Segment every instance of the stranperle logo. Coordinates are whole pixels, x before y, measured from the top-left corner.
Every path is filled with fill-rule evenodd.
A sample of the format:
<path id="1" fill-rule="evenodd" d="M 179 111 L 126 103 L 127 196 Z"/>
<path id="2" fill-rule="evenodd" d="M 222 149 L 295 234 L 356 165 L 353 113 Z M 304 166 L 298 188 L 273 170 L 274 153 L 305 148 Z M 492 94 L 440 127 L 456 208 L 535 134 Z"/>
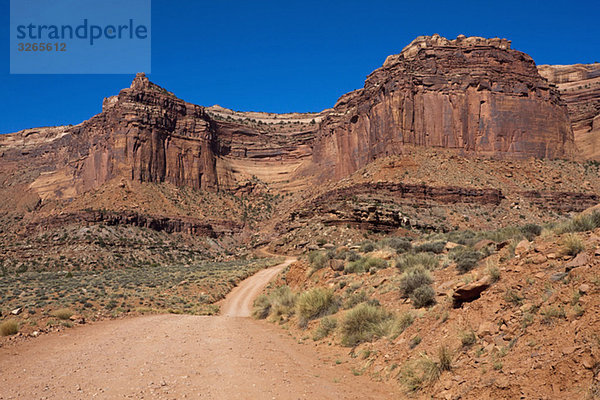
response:
<path id="1" fill-rule="evenodd" d="M 52 0 L 11 0 L 10 21 L 10 70 L 11 74 L 122 73 L 151 72 L 151 0 Z"/>
<path id="2" fill-rule="evenodd" d="M 39 25 L 31 23 L 27 25 L 19 25 L 16 27 L 17 33 L 16 35 L 17 39 L 32 40 L 54 40 L 77 39 L 89 40 L 89 45 L 94 45 L 94 41 L 102 39 L 114 40 L 115 39 L 148 39 L 148 27 L 142 24 L 136 24 L 133 19 L 129 19 L 128 24 L 102 25 L 89 24 L 88 19 L 84 19 L 81 25 L 76 26 L 70 25 Z"/>

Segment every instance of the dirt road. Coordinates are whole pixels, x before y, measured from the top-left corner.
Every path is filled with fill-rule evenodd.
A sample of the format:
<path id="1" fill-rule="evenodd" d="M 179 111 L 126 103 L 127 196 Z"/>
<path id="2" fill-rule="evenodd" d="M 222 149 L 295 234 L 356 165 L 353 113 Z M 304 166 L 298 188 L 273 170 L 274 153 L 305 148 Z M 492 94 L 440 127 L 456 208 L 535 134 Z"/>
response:
<path id="1" fill-rule="evenodd" d="M 229 295 L 223 305 L 224 314 L 231 316 L 204 317 L 184 315 L 157 315 L 101 322 L 79 327 L 0 349 L 0 399 L 222 399 L 377 399 L 398 398 L 397 393 L 385 384 L 372 382 L 366 377 L 353 375 L 345 351 L 315 347 L 310 340 L 302 344 L 279 328 L 265 322 L 234 316 L 248 314 L 252 298 L 286 263 L 251 276 Z"/>

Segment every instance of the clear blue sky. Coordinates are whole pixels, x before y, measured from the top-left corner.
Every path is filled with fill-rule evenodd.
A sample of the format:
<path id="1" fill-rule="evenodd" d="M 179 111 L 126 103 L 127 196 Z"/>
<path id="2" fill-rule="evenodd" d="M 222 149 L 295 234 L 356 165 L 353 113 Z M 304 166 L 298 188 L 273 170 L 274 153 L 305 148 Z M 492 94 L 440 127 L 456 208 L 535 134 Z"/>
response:
<path id="1" fill-rule="evenodd" d="M 453 39 L 459 34 L 507 38 L 513 41 L 513 48 L 529 53 L 538 64 L 565 64 L 600 62 L 600 1 L 539 1 L 525 0 L 496 2 L 480 1 L 351 1 L 316 1 L 152 0 L 152 73 L 149 78 L 189 102 L 202 105 L 218 104 L 238 110 L 254 110 L 274 112 L 317 111 L 332 106 L 340 95 L 363 86 L 365 76 L 382 64 L 387 55 L 397 53 L 416 36 L 438 34 Z M 101 111 L 102 99 L 129 85 L 133 75 L 9 75 L 8 44 L 9 0 L 0 0 L 2 5 L 0 12 L 0 53 L 1 67 L 0 134 L 31 127 L 78 123 Z"/>

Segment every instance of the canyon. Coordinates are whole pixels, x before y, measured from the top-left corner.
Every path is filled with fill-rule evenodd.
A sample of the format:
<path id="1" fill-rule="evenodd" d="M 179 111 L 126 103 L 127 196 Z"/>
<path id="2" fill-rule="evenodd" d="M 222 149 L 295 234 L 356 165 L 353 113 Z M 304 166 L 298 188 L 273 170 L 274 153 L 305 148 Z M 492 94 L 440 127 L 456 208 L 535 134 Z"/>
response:
<path id="1" fill-rule="evenodd" d="M 10 225 L 17 219 L 18 232 L 38 232 L 46 227 L 74 224 L 122 224 L 216 238 L 238 234 L 237 240 L 262 242 L 259 226 L 267 232 L 266 237 L 277 236 L 315 216 L 329 224 L 348 224 L 358 227 L 391 230 L 410 222 L 427 229 L 449 229 L 453 224 L 466 225 L 453 213 L 471 213 L 474 207 L 489 213 L 501 208 L 510 215 L 524 214 L 541 222 L 552 213 L 578 212 L 595 203 L 600 195 L 597 175 L 584 161 L 595 157 L 600 93 L 596 89 L 600 73 L 595 65 L 537 67 L 529 55 L 512 49 L 509 39 L 458 36 L 454 41 L 435 35 L 417 37 L 398 54 L 387 57 L 382 67 L 369 74 L 363 88 L 341 96 L 332 108 L 320 112 L 282 114 L 234 111 L 217 105 L 208 107 L 191 104 L 153 83 L 142 72 L 117 95 L 104 99 L 101 113 L 77 125 L 31 129 L 0 136 L 0 193 L 7 200 L 0 205 Z M 340 192 L 360 196 L 360 204 L 340 203 Z M 532 177 L 521 187 L 510 182 L 523 172 Z M 446 210 L 428 218 L 420 211 L 431 206 Z M 446 168 L 440 175 L 426 157 L 431 157 Z M 364 178 L 373 164 L 379 178 Z M 391 208 L 385 212 L 374 205 L 374 198 Z M 377 160 L 393 160 L 386 166 L 377 165 Z M 477 167 L 465 169 L 470 158 Z M 544 176 L 527 168 L 545 170 Z M 575 162 L 567 168 L 560 160 Z M 541 165 L 524 160 L 544 160 Z M 193 192 L 177 192 L 183 188 Z"/>
<path id="2" fill-rule="evenodd" d="M 530 56 L 513 48 L 509 39 L 458 36 L 451 40 L 435 35 L 418 37 L 366 77 L 364 87 L 341 96 L 332 107 L 319 112 L 279 114 L 191 104 L 138 73 L 128 87 L 102 102 L 102 112 L 79 124 L 28 129 L 0 136 L 0 289 L 1 311 L 0 366 L 24 365 L 7 373 L 0 396 L 146 396 L 264 397 L 265 387 L 275 397 L 388 398 L 406 395 L 440 399 L 483 398 L 571 398 L 600 393 L 599 301 L 600 225 L 600 143 L 600 69 L 599 65 L 537 66 Z M 82 358 L 74 362 L 64 346 L 73 344 Z M 123 367 L 122 353 L 131 352 L 131 365 Z M 70 374 L 67 385 L 59 377 L 62 370 Z M 223 377 L 238 383 L 223 388 Z M 247 320 L 248 315 L 278 324 Z"/>

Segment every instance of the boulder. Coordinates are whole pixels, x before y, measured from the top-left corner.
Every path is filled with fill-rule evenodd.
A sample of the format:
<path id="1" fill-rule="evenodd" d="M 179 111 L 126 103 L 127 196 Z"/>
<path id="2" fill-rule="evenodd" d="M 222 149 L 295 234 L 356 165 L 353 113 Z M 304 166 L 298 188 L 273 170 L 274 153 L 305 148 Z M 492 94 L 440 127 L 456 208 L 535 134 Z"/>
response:
<path id="1" fill-rule="evenodd" d="M 590 259 L 589 255 L 587 253 L 583 252 L 578 254 L 575 258 L 568 262 L 565 266 L 565 271 L 567 272 L 573 269 L 574 268 L 582 267 L 588 265 L 589 265 Z"/>
<path id="2" fill-rule="evenodd" d="M 334 259 L 330 259 L 329 262 L 329 267 L 334 271 L 343 271 L 344 269 L 345 264 L 343 260 Z"/>
<path id="3" fill-rule="evenodd" d="M 452 295 L 453 301 L 455 307 L 459 307 L 463 303 L 472 301 L 480 297 L 481 293 L 490 287 L 491 283 L 490 278 L 487 276 L 482 279 L 455 287 L 454 291 Z"/>
<path id="4" fill-rule="evenodd" d="M 531 246 L 531 244 L 528 240 L 524 239 L 520 241 L 515 248 L 515 254 L 517 255 L 521 255 L 525 253 L 530 250 Z"/>

